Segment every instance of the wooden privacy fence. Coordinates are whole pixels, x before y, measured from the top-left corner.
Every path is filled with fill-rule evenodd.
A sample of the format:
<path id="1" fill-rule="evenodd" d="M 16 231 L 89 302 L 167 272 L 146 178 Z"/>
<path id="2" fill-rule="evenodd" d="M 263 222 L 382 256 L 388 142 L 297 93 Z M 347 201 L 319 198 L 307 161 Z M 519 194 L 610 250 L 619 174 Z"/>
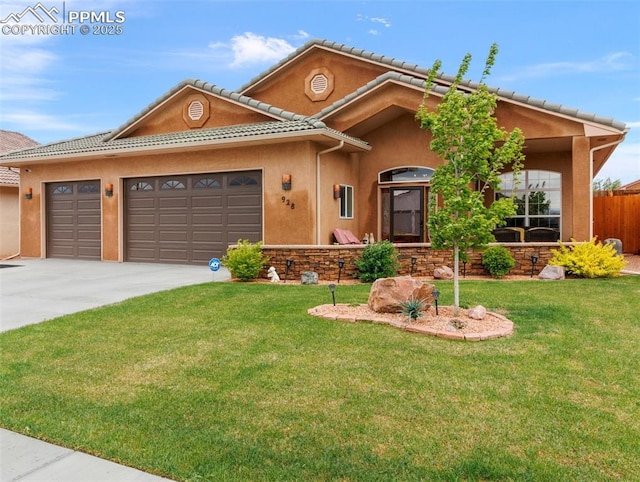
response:
<path id="1" fill-rule="evenodd" d="M 614 190 L 613 195 L 601 196 L 595 195 L 593 200 L 594 234 L 601 241 L 610 238 L 620 239 L 625 253 L 640 254 L 640 191 L 628 192 Z"/>

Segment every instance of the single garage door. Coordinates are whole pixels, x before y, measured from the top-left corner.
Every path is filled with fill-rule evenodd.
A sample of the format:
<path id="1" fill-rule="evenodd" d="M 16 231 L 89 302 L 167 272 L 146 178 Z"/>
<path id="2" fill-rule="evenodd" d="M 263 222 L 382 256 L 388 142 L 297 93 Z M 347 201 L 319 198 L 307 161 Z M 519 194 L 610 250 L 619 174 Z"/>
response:
<path id="1" fill-rule="evenodd" d="M 101 223 L 100 180 L 95 180 L 84 181 L 52 183 L 46 184 L 46 195 L 47 257 L 56 258 L 67 258 L 101 260 Z"/>
<path id="2" fill-rule="evenodd" d="M 205 264 L 213 257 L 219 257 L 226 253 L 228 245 L 245 238 L 254 243 L 262 239 L 262 177 L 260 171 L 245 171 L 240 172 L 137 178 L 125 180 L 126 204 L 126 261 L 192 264 Z"/>

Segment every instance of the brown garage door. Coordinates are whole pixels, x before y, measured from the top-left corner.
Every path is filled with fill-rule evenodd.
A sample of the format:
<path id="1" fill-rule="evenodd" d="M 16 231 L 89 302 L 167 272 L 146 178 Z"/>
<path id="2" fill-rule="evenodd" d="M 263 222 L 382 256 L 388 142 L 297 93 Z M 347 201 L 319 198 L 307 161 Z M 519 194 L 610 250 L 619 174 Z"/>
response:
<path id="1" fill-rule="evenodd" d="M 100 181 L 96 180 L 88 181 L 50 183 L 46 185 L 47 229 L 47 257 L 101 260 L 101 216 L 100 193 Z"/>
<path id="2" fill-rule="evenodd" d="M 192 264 L 205 264 L 213 257 L 219 257 L 226 253 L 227 247 L 241 238 L 256 242 L 262 239 L 262 178 L 260 170 L 243 172 L 136 178 L 126 180 L 126 257 L 128 261 L 143 262 L 158 262 Z"/>

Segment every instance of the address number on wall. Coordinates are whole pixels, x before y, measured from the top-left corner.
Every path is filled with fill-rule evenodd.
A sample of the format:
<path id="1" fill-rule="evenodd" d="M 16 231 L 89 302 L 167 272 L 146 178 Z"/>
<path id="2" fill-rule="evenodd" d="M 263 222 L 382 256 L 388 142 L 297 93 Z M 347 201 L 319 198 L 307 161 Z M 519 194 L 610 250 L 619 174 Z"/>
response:
<path id="1" fill-rule="evenodd" d="M 281 200 L 284 206 L 289 207 L 292 209 L 295 209 L 295 203 L 293 202 L 289 199 L 282 195 Z"/>

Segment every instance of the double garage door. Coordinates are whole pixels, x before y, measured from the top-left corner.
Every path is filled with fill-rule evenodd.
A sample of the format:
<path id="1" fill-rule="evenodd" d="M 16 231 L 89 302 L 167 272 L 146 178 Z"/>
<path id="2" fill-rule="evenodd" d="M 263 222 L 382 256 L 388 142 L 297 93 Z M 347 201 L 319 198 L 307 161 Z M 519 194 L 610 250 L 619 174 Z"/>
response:
<path id="1" fill-rule="evenodd" d="M 206 263 L 211 257 L 221 257 L 230 245 L 242 238 L 255 242 L 262 239 L 262 178 L 260 170 L 238 172 L 138 178 L 128 179 L 124 181 L 125 261 L 194 264 Z M 101 190 L 99 180 L 47 184 L 47 256 L 84 259 L 101 259 L 101 217 L 100 208 Z"/>

